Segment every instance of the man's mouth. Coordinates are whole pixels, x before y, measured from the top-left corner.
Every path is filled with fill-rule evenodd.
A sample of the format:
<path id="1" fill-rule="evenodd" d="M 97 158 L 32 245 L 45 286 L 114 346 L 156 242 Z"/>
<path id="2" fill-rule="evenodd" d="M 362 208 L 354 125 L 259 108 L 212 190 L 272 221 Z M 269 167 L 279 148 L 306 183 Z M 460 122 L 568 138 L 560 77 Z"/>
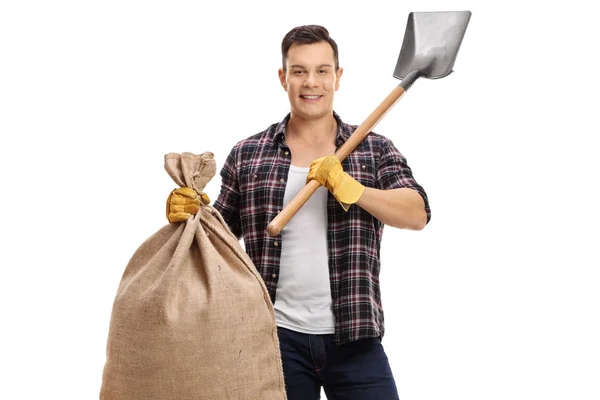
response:
<path id="1" fill-rule="evenodd" d="M 301 98 L 308 101 L 317 101 L 320 97 L 321 99 L 321 95 L 300 95 Z"/>

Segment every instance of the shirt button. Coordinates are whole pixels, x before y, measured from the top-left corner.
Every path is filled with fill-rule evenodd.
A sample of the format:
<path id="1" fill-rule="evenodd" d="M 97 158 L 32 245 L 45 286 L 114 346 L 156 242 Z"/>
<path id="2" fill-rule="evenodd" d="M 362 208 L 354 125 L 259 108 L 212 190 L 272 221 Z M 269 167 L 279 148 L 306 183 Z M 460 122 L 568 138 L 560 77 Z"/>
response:
<path id="1" fill-rule="evenodd" d="M 270 276 L 272 276 L 272 278 L 276 278 L 277 276 L 278 275 L 274 273 Z"/>
<path id="2" fill-rule="evenodd" d="M 366 169 L 366 165 L 362 165 L 362 168 L 363 170 Z"/>
<path id="3" fill-rule="evenodd" d="M 280 180 L 281 183 L 285 183 L 285 181 L 283 178 L 281 179 Z"/>
<path id="4" fill-rule="evenodd" d="M 278 242 L 274 242 L 274 246 L 277 247 L 278 246 Z"/>
<path id="5" fill-rule="evenodd" d="M 253 179 L 257 179 L 258 175 L 256 174 L 254 174 L 253 177 Z"/>
<path id="6" fill-rule="evenodd" d="M 286 156 L 289 155 L 289 151 L 285 151 L 285 153 L 284 153 Z"/>
<path id="7" fill-rule="evenodd" d="M 277 213 L 280 213 L 281 211 L 282 210 L 277 210 Z"/>

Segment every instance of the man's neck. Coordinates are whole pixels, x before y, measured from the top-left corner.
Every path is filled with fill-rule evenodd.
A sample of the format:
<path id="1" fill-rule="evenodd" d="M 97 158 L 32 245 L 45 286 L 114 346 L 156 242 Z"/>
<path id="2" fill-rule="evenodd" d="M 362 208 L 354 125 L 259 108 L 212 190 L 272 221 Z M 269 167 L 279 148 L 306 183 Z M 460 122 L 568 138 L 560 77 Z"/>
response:
<path id="1" fill-rule="evenodd" d="M 321 118 L 308 120 L 291 115 L 286 127 L 286 140 L 303 142 L 315 144 L 322 143 L 334 143 L 337 131 L 337 122 L 332 113 L 331 114 Z"/>

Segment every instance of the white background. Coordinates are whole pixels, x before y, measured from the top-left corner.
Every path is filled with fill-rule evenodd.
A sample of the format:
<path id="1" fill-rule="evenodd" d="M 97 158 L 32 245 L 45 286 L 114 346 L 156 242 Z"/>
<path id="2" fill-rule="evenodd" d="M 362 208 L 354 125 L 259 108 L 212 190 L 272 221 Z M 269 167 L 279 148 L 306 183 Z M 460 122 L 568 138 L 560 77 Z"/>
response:
<path id="1" fill-rule="evenodd" d="M 122 272 L 130 256 L 145 239 L 166 223 L 163 204 L 174 184 L 163 169 L 163 155 L 169 152 L 214 152 L 219 170 L 233 143 L 283 119 L 288 110 L 287 96 L 277 82 L 281 38 L 295 25 L 314 23 L 325 25 L 340 47 L 340 63 L 345 69 L 334 108 L 346 122 L 360 124 L 399 82 L 391 76 L 399 53 L 407 17 L 410 11 L 471 10 L 472 17 L 452 74 L 441 80 L 420 79 L 374 130 L 393 139 L 431 199 L 432 222 L 421 232 L 386 229 L 382 246 L 382 287 L 387 330 L 384 341 L 402 400 L 600 399 L 600 286 L 598 164 L 598 19 L 582 2 L 453 1 L 365 1 L 350 5 L 341 1 L 264 2 L 121 1 L 12 1 L 0 4 L 0 44 L 1 230 L 0 329 L 1 399 L 98 399 L 111 307 Z M 214 201 L 219 191 L 218 175 L 206 189 Z"/>

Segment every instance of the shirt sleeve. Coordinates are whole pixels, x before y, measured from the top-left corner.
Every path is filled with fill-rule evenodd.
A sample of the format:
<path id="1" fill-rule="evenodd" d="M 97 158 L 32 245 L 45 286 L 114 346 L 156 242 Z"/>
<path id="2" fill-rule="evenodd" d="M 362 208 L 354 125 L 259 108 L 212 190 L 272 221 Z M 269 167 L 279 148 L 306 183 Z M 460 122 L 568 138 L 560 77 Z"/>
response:
<path id="1" fill-rule="evenodd" d="M 377 179 L 379 188 L 384 190 L 402 188 L 410 188 L 418 192 L 423 199 L 427 216 L 427 224 L 431 218 L 431 213 L 428 198 L 426 193 L 422 186 L 417 183 L 413 176 L 412 171 L 408 164 L 406 159 L 398 150 L 394 145 L 391 140 L 387 138 L 383 138 L 383 142 L 382 151 L 377 170 Z"/>
<path id="2" fill-rule="evenodd" d="M 221 189 L 218 197 L 212 206 L 220 213 L 232 232 L 239 240 L 241 237 L 241 224 L 239 211 L 240 209 L 240 193 L 236 165 L 236 147 L 234 147 L 228 156 L 220 172 L 221 180 Z"/>

